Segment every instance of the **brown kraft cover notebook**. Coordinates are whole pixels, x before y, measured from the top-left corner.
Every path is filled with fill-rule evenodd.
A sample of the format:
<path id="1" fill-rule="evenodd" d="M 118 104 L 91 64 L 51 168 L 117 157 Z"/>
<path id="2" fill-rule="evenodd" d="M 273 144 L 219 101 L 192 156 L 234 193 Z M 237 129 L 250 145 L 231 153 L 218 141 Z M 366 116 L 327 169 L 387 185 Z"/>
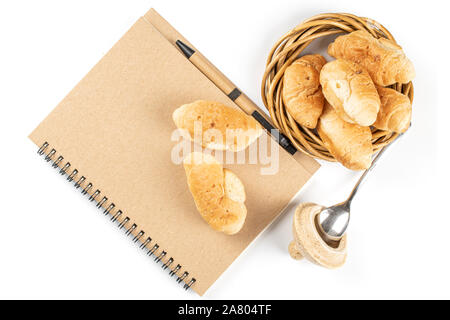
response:
<path id="1" fill-rule="evenodd" d="M 242 164 L 224 165 L 236 174 L 244 183 L 247 195 L 246 205 L 248 212 L 244 227 L 237 235 L 228 236 L 213 230 L 204 222 L 197 210 L 188 188 L 183 165 L 172 163 L 171 152 L 176 142 L 171 140 L 172 133 L 176 128 L 172 120 L 172 112 L 181 105 L 197 100 L 211 100 L 238 107 L 179 52 L 173 43 L 178 39 L 188 42 L 152 9 L 146 15 L 138 20 L 131 28 L 31 134 L 30 139 L 39 147 L 42 154 L 71 181 L 96 202 L 98 207 L 107 212 L 145 251 L 154 250 L 154 255 L 160 258 L 160 264 L 176 275 L 178 280 L 202 295 L 255 238 L 274 220 L 318 168 L 317 162 L 301 157 L 293 157 L 280 147 L 279 154 L 279 172 L 274 175 L 260 175 L 261 164 Z"/>

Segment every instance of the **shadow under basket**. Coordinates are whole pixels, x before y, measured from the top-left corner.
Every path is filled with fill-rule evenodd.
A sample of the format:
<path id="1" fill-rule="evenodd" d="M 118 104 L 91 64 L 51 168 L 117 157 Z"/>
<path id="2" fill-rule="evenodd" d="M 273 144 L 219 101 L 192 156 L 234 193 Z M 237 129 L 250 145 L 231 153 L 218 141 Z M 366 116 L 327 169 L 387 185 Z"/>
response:
<path id="1" fill-rule="evenodd" d="M 308 19 L 280 38 L 271 50 L 268 57 L 262 83 L 261 91 L 263 102 L 269 112 L 275 126 L 290 139 L 294 146 L 300 151 L 315 158 L 330 161 L 336 161 L 325 146 L 315 129 L 309 129 L 297 123 L 288 112 L 283 102 L 282 96 L 283 76 L 286 69 L 310 45 L 312 41 L 324 37 L 339 34 L 344 34 L 359 30 L 366 30 L 376 38 L 386 38 L 395 42 L 394 38 L 387 29 L 377 22 L 371 19 L 348 14 L 329 13 L 317 15 Z M 391 143 L 398 137 L 397 133 L 385 131 L 371 127 L 372 135 L 373 152 L 375 153 L 382 148 Z M 389 87 L 408 96 L 412 103 L 414 94 L 413 83 L 404 84 L 397 83 Z"/>

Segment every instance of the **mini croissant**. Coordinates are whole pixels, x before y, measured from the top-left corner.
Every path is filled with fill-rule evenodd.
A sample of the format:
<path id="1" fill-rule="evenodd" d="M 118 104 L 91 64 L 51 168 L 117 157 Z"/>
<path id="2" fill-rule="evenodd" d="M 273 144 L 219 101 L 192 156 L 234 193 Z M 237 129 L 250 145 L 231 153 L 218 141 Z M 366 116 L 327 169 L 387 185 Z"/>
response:
<path id="1" fill-rule="evenodd" d="M 317 54 L 315 55 L 307 55 L 300 58 L 295 61 L 285 70 L 283 82 L 283 100 L 290 115 L 300 124 L 308 128 L 314 129 L 322 112 L 324 103 L 324 97 L 320 85 L 319 77 L 321 69 L 326 62 L 325 58 Z"/>
<path id="2" fill-rule="evenodd" d="M 372 162 L 373 147 L 371 142 L 372 136 L 371 131 L 369 127 L 349 123 L 341 119 L 330 105 L 326 102 L 324 111 L 319 120 L 317 130 L 325 146 L 335 158 L 347 168 L 353 170 L 363 170 L 369 168 Z"/>
<path id="3" fill-rule="evenodd" d="M 240 231 L 245 221 L 247 213 L 246 207 L 244 203 L 246 198 L 244 186 L 239 178 L 232 172 L 224 168 L 213 156 L 196 152 L 188 155 L 183 162 L 187 178 L 188 185 L 194 199 L 196 206 L 202 217 L 214 230 L 222 232 L 229 235 L 233 235 Z"/>
<path id="4" fill-rule="evenodd" d="M 378 92 L 381 100 L 381 109 L 373 126 L 379 129 L 399 133 L 403 133 L 409 128 L 411 120 L 412 112 L 411 102 L 408 97 L 395 90 L 389 88 L 377 87 Z"/>
<path id="5" fill-rule="evenodd" d="M 339 59 L 328 63 L 323 67 L 320 76 L 320 80 L 323 90 L 324 96 L 342 119 L 350 123 L 355 123 L 364 126 L 370 126 L 375 122 L 380 106 L 380 99 L 375 86 L 366 70 L 360 66 L 350 61 Z"/>
<path id="6" fill-rule="evenodd" d="M 183 105 L 178 108 L 174 111 L 172 116 L 175 123 L 178 128 L 187 130 L 192 140 L 196 139 L 195 134 L 195 130 L 198 126 L 201 130 L 202 137 L 201 142 L 203 147 L 215 150 L 228 150 L 236 152 L 246 149 L 252 143 L 263 133 L 263 129 L 255 119 L 249 116 L 240 110 L 224 105 L 218 102 L 199 100 L 192 103 Z"/>
<path id="7" fill-rule="evenodd" d="M 339 37 L 329 45 L 328 50 L 329 55 L 339 59 L 344 59 L 352 61 L 361 65 L 368 71 L 375 84 L 382 86 L 388 86 L 397 83 L 409 83 L 415 76 L 415 72 L 413 64 L 405 55 L 401 47 L 394 42 L 384 38 L 375 39 L 369 32 L 363 30 L 359 30 Z"/>

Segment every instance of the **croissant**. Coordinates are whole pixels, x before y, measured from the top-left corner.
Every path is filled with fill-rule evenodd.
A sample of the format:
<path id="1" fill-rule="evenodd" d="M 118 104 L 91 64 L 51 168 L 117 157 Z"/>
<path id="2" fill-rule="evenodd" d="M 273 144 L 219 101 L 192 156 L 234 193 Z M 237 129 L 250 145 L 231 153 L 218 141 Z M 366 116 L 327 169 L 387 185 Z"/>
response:
<path id="1" fill-rule="evenodd" d="M 188 185 L 194 199 L 195 204 L 203 219 L 215 230 L 230 235 L 238 233 L 243 226 L 247 215 L 247 210 L 244 203 L 246 198 L 244 186 L 239 178 L 231 171 L 223 168 L 221 164 L 211 155 L 195 152 L 188 155 L 183 162 L 187 178 Z"/>
<path id="2" fill-rule="evenodd" d="M 202 147 L 209 148 L 215 150 L 228 150 L 236 152 L 246 149 L 252 143 L 262 134 L 263 130 L 257 121 L 240 110 L 216 102 L 199 100 L 192 103 L 183 105 L 174 111 L 172 117 L 177 127 L 188 131 L 191 139 L 194 140 L 194 131 L 197 122 L 201 126 L 202 134 Z M 234 135 L 232 140 L 229 134 Z"/>
<path id="3" fill-rule="evenodd" d="M 344 59 L 352 61 L 361 65 L 368 71 L 375 84 L 382 86 L 388 86 L 398 82 L 401 83 L 409 83 L 415 76 L 415 72 L 413 64 L 405 55 L 401 47 L 394 42 L 384 38 L 375 39 L 369 32 L 363 30 L 359 30 L 339 37 L 329 45 L 328 50 L 329 55 L 339 59 Z"/>
<path id="4" fill-rule="evenodd" d="M 325 103 L 324 111 L 319 120 L 317 130 L 325 146 L 336 159 L 346 167 L 352 170 L 362 170 L 370 167 L 372 160 L 373 147 L 371 143 L 372 135 L 369 127 L 365 127 L 355 124 L 348 123 L 340 118 L 332 107 L 327 103 Z"/>
<path id="5" fill-rule="evenodd" d="M 295 61 L 285 70 L 283 82 L 283 90 L 282 94 L 283 100 L 290 115 L 300 124 L 308 128 L 314 129 L 322 112 L 324 103 L 324 97 L 320 87 L 319 75 L 322 68 L 326 62 L 325 58 L 318 54 L 313 55 L 306 55 Z"/>
<path id="6" fill-rule="evenodd" d="M 364 126 L 370 126 L 375 122 L 380 106 L 380 99 L 375 86 L 366 70 L 359 65 L 349 61 L 339 59 L 328 63 L 322 68 L 320 75 L 320 82 L 322 86 L 324 96 L 342 119 L 350 123 L 355 123 Z"/>
<path id="7" fill-rule="evenodd" d="M 393 132 L 402 133 L 408 129 L 410 125 L 412 113 L 412 108 L 410 100 L 408 97 L 395 90 L 389 88 L 377 87 L 378 92 L 381 100 L 381 107 L 377 119 L 373 125 L 375 127 L 379 129 Z"/>

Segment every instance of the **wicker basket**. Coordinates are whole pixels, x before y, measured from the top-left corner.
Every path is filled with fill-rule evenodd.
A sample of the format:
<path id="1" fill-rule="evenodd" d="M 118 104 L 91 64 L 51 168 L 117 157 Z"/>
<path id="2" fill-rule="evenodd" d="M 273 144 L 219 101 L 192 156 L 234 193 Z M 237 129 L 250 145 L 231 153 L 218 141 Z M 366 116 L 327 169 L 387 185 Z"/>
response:
<path id="1" fill-rule="evenodd" d="M 297 149 L 310 156 L 329 161 L 336 161 L 324 145 L 316 130 L 309 129 L 298 124 L 288 112 L 283 102 L 282 96 L 283 76 L 286 69 L 310 44 L 313 40 L 323 37 L 341 33 L 348 33 L 362 29 L 367 31 L 377 38 L 383 37 L 395 41 L 392 35 L 379 23 L 371 19 L 360 17 L 350 14 L 331 14 L 318 15 L 306 20 L 281 38 L 270 51 L 262 83 L 262 99 L 271 116 L 274 125 L 290 139 Z M 372 143 L 374 147 L 374 153 L 397 138 L 397 134 L 372 128 Z M 413 83 L 403 84 L 398 83 L 390 87 L 406 95 L 413 101 Z"/>

